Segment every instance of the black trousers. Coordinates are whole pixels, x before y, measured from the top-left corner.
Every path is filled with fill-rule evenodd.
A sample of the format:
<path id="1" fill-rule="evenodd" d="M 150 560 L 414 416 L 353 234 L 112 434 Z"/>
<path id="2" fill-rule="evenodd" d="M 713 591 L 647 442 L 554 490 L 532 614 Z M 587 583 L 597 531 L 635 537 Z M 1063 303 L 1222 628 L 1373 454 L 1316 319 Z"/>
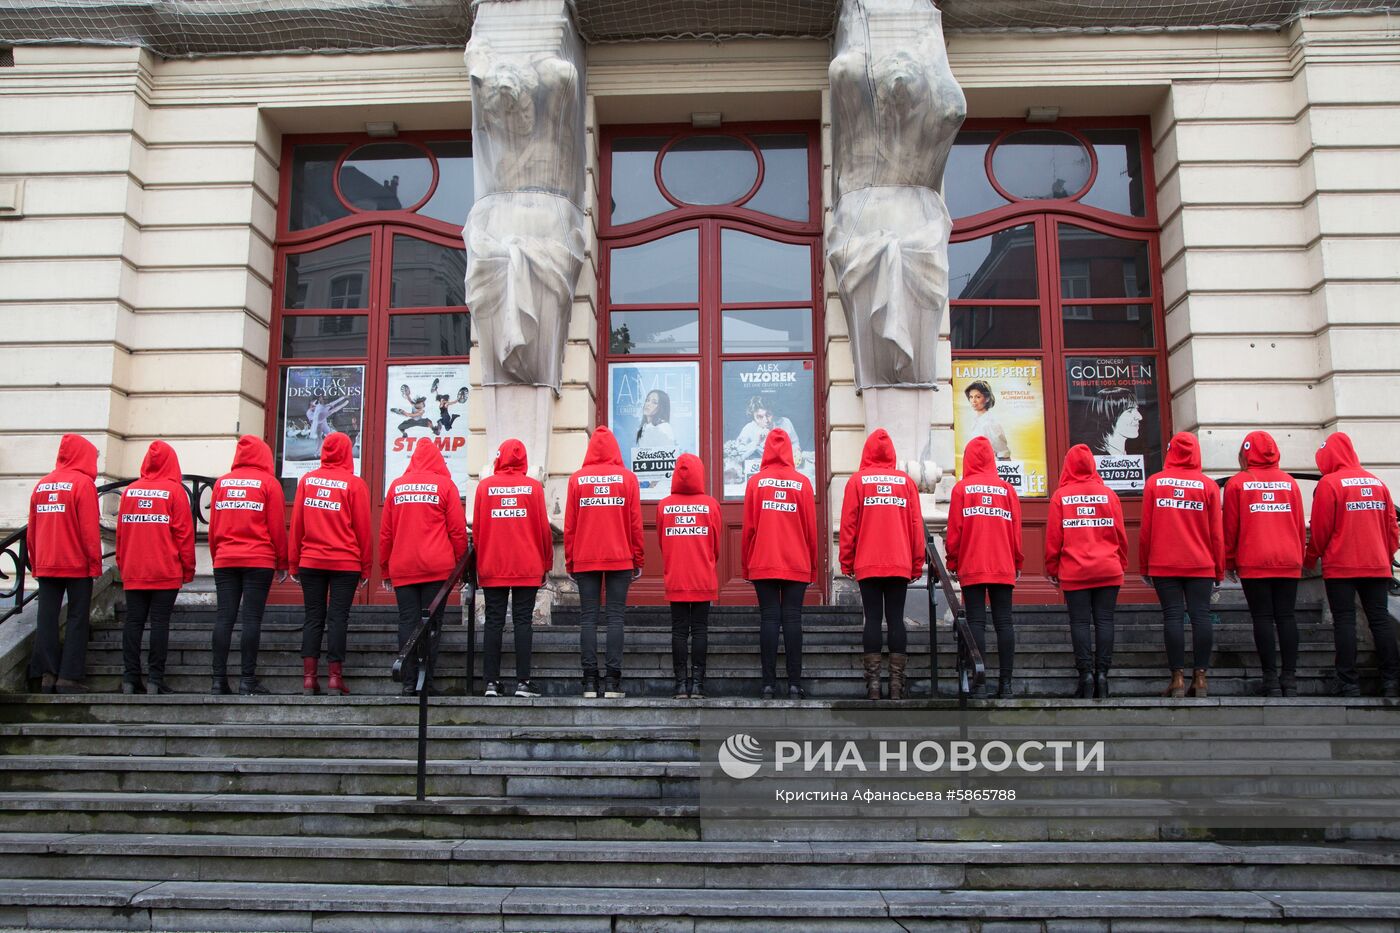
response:
<path id="1" fill-rule="evenodd" d="M 305 614 L 302 647 L 302 658 L 320 658 L 323 635 L 328 635 L 328 661 L 342 663 L 345 659 L 349 615 L 360 576 L 357 571 L 337 571 L 302 568 L 300 572 Z"/>
<path id="2" fill-rule="evenodd" d="M 1170 670 L 1182 670 L 1186 669 L 1185 652 L 1184 614 L 1189 614 L 1192 628 L 1193 644 L 1193 668 L 1209 669 L 1213 644 L 1213 627 L 1211 617 L 1210 602 L 1214 584 L 1212 578 L 1192 577 L 1152 577 L 1163 613 L 1164 638 Z"/>
<path id="3" fill-rule="evenodd" d="M 484 677 L 487 682 L 500 681 L 503 636 L 508 607 L 513 627 L 514 651 L 517 683 L 530 679 L 533 629 L 532 624 L 533 612 L 539 587 L 523 587 L 483 587 L 485 607 L 484 664 Z"/>
<path id="4" fill-rule="evenodd" d="M 777 687 L 776 667 L 780 631 L 784 648 L 786 672 L 789 686 L 800 686 L 802 671 L 802 607 L 808 582 L 769 579 L 753 581 L 760 608 L 760 643 L 762 678 L 764 686 Z"/>
<path id="5" fill-rule="evenodd" d="M 890 653 L 907 654 L 907 632 L 904 620 L 904 611 L 909 581 L 899 577 L 872 577 L 858 581 L 864 612 L 863 649 L 866 654 L 880 653 L 882 649 L 882 637 L 884 626 L 888 627 Z"/>
<path id="6" fill-rule="evenodd" d="M 222 679 L 227 674 L 227 660 L 235 623 L 240 627 L 240 675 L 246 680 L 255 678 L 260 642 L 261 626 L 270 588 L 274 577 L 273 568 L 215 568 L 214 575 L 217 598 L 217 614 L 213 637 L 212 670 L 213 677 Z"/>
<path id="7" fill-rule="evenodd" d="M 1299 582 L 1298 578 L 1242 578 L 1240 582 L 1251 614 L 1256 648 L 1260 658 L 1262 672 L 1266 675 L 1275 676 L 1279 673 L 1277 647 L 1282 649 L 1282 672 L 1292 675 L 1296 670 L 1299 647 L 1299 635 L 1295 614 L 1296 599 Z"/>
<path id="8" fill-rule="evenodd" d="M 1377 655 L 1382 681 L 1387 684 L 1400 681 L 1400 653 L 1394 624 L 1388 615 L 1387 601 L 1390 578 L 1331 578 L 1325 581 L 1327 596 L 1333 619 L 1336 654 L 1336 676 L 1343 685 L 1357 685 L 1359 681 L 1356 669 L 1357 640 L 1356 629 L 1356 601 L 1359 596 L 1370 628 Z"/>
<path id="9" fill-rule="evenodd" d="M 141 677 L 141 663 L 140 652 L 145 626 L 149 619 L 151 630 L 148 658 L 150 679 L 155 683 L 163 683 L 169 636 L 169 624 L 179 589 L 146 590 L 126 589 L 126 613 L 122 633 L 123 661 L 123 681 L 137 683 Z"/>
<path id="10" fill-rule="evenodd" d="M 596 674 L 598 670 L 597 649 L 597 627 L 600 605 L 606 622 L 605 664 L 607 673 L 620 675 L 622 670 L 624 641 L 624 624 L 627 594 L 632 576 L 632 570 L 588 571 L 574 574 L 580 597 L 580 644 L 582 668 L 585 674 Z"/>
<path id="11" fill-rule="evenodd" d="M 1081 672 L 1108 672 L 1111 668 L 1114 639 L 1114 620 L 1119 587 L 1110 586 L 1063 591 L 1069 617 L 1076 669 Z"/>
<path id="12" fill-rule="evenodd" d="M 45 674 L 76 682 L 84 680 L 86 650 L 89 632 L 93 578 L 42 577 L 38 579 L 38 610 L 37 627 L 30 664 L 30 675 L 36 679 Z M 65 635 L 60 646 L 59 620 L 60 610 L 65 595 L 69 601 Z"/>
<path id="13" fill-rule="evenodd" d="M 394 590 L 398 611 L 398 644 L 401 651 L 421 621 L 423 612 L 428 608 L 445 581 L 440 580 L 395 586 Z M 432 616 L 432 620 L 439 628 L 438 637 L 431 639 L 429 646 L 432 673 L 437 670 L 437 657 L 440 641 L 440 627 L 447 603 L 446 599 Z M 402 671 L 402 685 L 416 685 L 418 672 L 416 656 L 410 656 L 405 662 Z M 430 679 L 428 686 L 432 686 Z"/>
<path id="14" fill-rule="evenodd" d="M 990 602 L 992 619 L 996 633 L 1001 678 L 1010 679 L 1014 673 L 1015 645 L 1012 605 L 1013 586 L 1006 584 L 975 584 L 963 586 L 963 596 L 968 623 L 980 651 L 986 656 L 986 604 Z"/>
<path id="15" fill-rule="evenodd" d="M 707 661 L 708 631 L 708 618 L 711 604 L 707 601 L 670 602 L 671 621 L 671 640 L 673 659 L 673 669 L 677 677 L 686 677 L 693 668 L 697 675 L 703 676 Z"/>

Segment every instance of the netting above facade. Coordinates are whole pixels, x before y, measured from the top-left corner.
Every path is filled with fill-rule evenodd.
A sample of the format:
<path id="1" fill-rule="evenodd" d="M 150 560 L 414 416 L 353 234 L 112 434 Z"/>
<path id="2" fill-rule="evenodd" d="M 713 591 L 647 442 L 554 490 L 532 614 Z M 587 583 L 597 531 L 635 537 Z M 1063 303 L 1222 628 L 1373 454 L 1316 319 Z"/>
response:
<path id="1" fill-rule="evenodd" d="M 0 0 L 0 45 L 63 44 L 138 46 L 168 57 L 304 52 L 379 51 L 463 47 L 469 37 L 472 16 L 470 0 L 47 0 Z M 1400 12 L 1400 0 L 940 0 L 948 34 L 1007 31 L 1150 31 L 1233 28 L 1278 29 L 1304 16 Z M 750 37 L 827 38 L 833 31 L 838 0 L 573 0 L 580 35 L 589 43 L 669 39 L 717 40 Z"/>

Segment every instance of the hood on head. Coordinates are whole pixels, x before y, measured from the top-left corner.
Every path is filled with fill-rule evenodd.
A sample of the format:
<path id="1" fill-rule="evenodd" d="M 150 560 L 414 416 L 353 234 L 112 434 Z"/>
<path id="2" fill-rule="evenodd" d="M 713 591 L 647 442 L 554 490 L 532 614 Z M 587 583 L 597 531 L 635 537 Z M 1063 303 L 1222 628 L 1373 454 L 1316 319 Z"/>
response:
<path id="1" fill-rule="evenodd" d="M 333 432 L 326 437 L 321 447 L 321 467 L 339 469 L 354 472 L 353 453 L 353 444 L 351 440 L 346 434 L 339 432 Z"/>
<path id="2" fill-rule="evenodd" d="M 794 468 L 794 460 L 791 441 L 786 431 L 782 429 L 772 429 L 767 436 L 761 462 L 761 469 L 766 469 L 773 466 L 784 466 L 788 468 Z"/>
<path id="3" fill-rule="evenodd" d="M 1180 432 L 1175 434 L 1169 443 L 1165 459 L 1165 469 L 1172 469 L 1200 471 L 1202 460 L 1198 441 L 1195 435 L 1188 432 Z"/>
<path id="4" fill-rule="evenodd" d="M 973 438 L 966 446 L 963 459 L 963 476 L 979 474 L 996 474 L 996 460 L 994 450 L 989 440 L 981 436 Z"/>
<path id="5" fill-rule="evenodd" d="M 421 439 L 415 443 L 410 461 L 405 472 L 424 472 L 450 476 L 444 457 L 437 445 L 425 439 Z"/>
<path id="6" fill-rule="evenodd" d="M 511 438 L 502 442 L 499 447 L 493 465 L 493 473 L 501 473 L 506 472 L 524 474 L 528 472 L 528 459 L 526 447 L 519 439 Z"/>
<path id="7" fill-rule="evenodd" d="M 232 469 L 244 468 L 257 470 L 268 473 L 273 473 L 273 456 L 270 447 L 259 437 L 252 435 L 243 435 L 238 440 L 232 465 Z"/>
<path id="8" fill-rule="evenodd" d="M 97 464 L 98 452 L 96 447 L 82 436 L 75 434 L 64 434 L 61 439 L 56 460 L 56 469 L 64 469 L 75 470 L 95 480 L 97 473 Z"/>
<path id="9" fill-rule="evenodd" d="M 156 440 L 151 443 L 143 460 L 140 472 L 141 479 L 155 479 L 168 480 L 177 483 L 181 483 L 181 470 L 175 450 L 164 441 Z"/>
<path id="10" fill-rule="evenodd" d="M 1266 431 L 1256 431 L 1248 434 L 1242 444 L 1241 450 L 1249 467 L 1277 467 L 1280 461 L 1280 453 L 1274 438 Z"/>
<path id="11" fill-rule="evenodd" d="M 1097 471 L 1096 461 L 1092 452 L 1088 446 L 1083 444 L 1076 444 L 1067 452 L 1062 469 L 1059 482 L 1061 486 L 1071 483 L 1093 482 L 1098 483 L 1102 482 L 1101 478 Z"/>
<path id="12" fill-rule="evenodd" d="M 1345 432 L 1335 432 L 1327 437 L 1315 454 L 1315 461 L 1320 472 L 1325 475 L 1343 469 L 1360 469 L 1360 462 L 1350 438 Z"/>
<path id="13" fill-rule="evenodd" d="M 623 463 L 619 446 L 613 433 L 605 426 L 598 426 L 590 438 L 583 464 L 584 467 L 597 466 L 603 465 L 621 467 Z"/>
<path id="14" fill-rule="evenodd" d="M 893 470 L 896 465 L 896 454 L 892 440 L 886 430 L 882 428 L 878 428 L 869 435 L 864 445 L 860 465 L 860 470 L 873 469 Z"/>
<path id="15" fill-rule="evenodd" d="M 684 494 L 704 494 L 706 490 L 703 463 L 699 457 L 693 454 L 683 453 L 679 456 L 673 474 L 671 488 L 673 493 Z"/>

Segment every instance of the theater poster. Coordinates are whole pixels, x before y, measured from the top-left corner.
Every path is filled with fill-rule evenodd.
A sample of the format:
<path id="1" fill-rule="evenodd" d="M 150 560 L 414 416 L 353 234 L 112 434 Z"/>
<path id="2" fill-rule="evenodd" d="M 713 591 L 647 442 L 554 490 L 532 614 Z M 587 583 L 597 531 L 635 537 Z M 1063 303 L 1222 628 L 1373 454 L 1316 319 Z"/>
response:
<path id="1" fill-rule="evenodd" d="M 386 380 L 384 488 L 386 493 L 390 484 L 402 474 L 408 465 L 417 444 L 428 443 L 437 446 L 443 455 L 458 491 L 464 490 L 469 477 L 467 454 L 468 421 L 467 412 L 469 365 L 464 362 L 396 365 L 388 366 Z"/>
<path id="2" fill-rule="evenodd" d="M 1066 358 L 1067 396 L 1071 444 L 1087 444 L 1093 452 L 1099 472 L 1106 485 L 1119 492 L 1142 493 L 1148 476 L 1162 468 L 1162 443 L 1159 398 L 1159 364 L 1155 356 L 1077 356 Z"/>
<path id="3" fill-rule="evenodd" d="M 998 475 L 1024 498 L 1047 497 L 1049 487 L 1045 436 L 1043 376 L 1042 362 L 1034 359 L 954 359 L 952 375 L 954 398 L 955 472 L 960 479 L 963 475 L 963 452 L 973 437 L 987 437 L 997 458 Z"/>
<path id="4" fill-rule="evenodd" d="M 634 363 L 613 363 L 609 365 L 609 404 L 608 425 L 616 436 L 625 464 L 638 476 L 642 501 L 657 501 L 669 495 L 676 460 L 681 453 L 698 454 L 699 432 L 699 362 L 638 362 Z"/>
<path id="5" fill-rule="evenodd" d="M 723 493 L 725 498 L 743 498 L 749 477 L 758 472 L 768 433 L 776 427 L 786 431 L 792 440 L 795 468 L 815 482 L 816 473 L 815 452 L 814 365 L 811 360 L 766 360 L 729 361 L 724 363 L 722 380 L 724 456 Z"/>
<path id="6" fill-rule="evenodd" d="M 346 433 L 352 440 L 355 472 L 360 473 L 365 369 L 363 365 L 343 366 L 293 366 L 285 368 L 282 390 L 281 478 L 297 479 L 319 467 L 321 442 L 332 432 Z"/>

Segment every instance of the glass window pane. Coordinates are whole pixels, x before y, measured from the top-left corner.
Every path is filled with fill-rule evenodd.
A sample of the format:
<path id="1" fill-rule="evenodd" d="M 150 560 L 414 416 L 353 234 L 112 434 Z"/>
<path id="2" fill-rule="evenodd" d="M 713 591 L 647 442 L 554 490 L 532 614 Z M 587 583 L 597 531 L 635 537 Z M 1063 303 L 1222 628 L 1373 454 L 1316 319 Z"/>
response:
<path id="1" fill-rule="evenodd" d="M 699 313 L 695 310 L 677 311 L 614 311 L 610 316 L 609 355 L 640 354 L 699 354 Z"/>
<path id="2" fill-rule="evenodd" d="M 1106 347 L 1152 347 L 1154 343 L 1152 304 L 1115 304 L 1111 305 L 1064 305 L 1063 310 L 1065 346 L 1075 348 Z"/>
<path id="3" fill-rule="evenodd" d="M 339 178 L 341 194 L 350 205 L 363 211 L 390 211 L 410 208 L 426 196 L 432 181 L 432 164 L 422 150 L 415 146 L 401 142 L 385 142 L 363 145 L 354 150 L 341 167 Z"/>
<path id="4" fill-rule="evenodd" d="M 464 304 L 466 253 L 462 250 L 401 235 L 393 238 L 392 281 L 390 307 L 430 307 L 459 306 Z"/>
<path id="5" fill-rule="evenodd" d="M 611 189 L 611 224 L 619 225 L 654 216 L 675 209 L 673 205 L 662 195 L 655 181 L 655 158 L 667 140 L 663 136 L 614 139 L 612 150 L 610 183 Z"/>
<path id="6" fill-rule="evenodd" d="M 345 146 L 338 144 L 326 145 L 302 145 L 293 147 L 289 215 L 289 230 L 307 229 L 350 215 L 350 211 L 334 194 L 332 177 L 336 163 Z"/>
<path id="7" fill-rule="evenodd" d="M 431 198 L 417 213 L 459 226 L 464 226 L 474 199 L 472 148 L 469 140 L 432 141 L 425 144 L 437 159 L 439 176 L 437 186 Z"/>
<path id="8" fill-rule="evenodd" d="M 365 234 L 321 249 L 287 256 L 285 273 L 284 307 L 288 309 L 362 309 L 368 307 L 368 291 L 371 237 Z"/>
<path id="9" fill-rule="evenodd" d="M 1151 296 L 1150 252 L 1146 241 L 1120 238 L 1067 224 L 1060 224 L 1058 230 L 1060 261 L 1061 294 L 1065 299 L 1080 298 L 1142 298 Z"/>
<path id="10" fill-rule="evenodd" d="M 950 310 L 950 332 L 953 350 L 1039 349 L 1041 345 L 1039 308 L 1022 306 L 1012 307 L 995 307 L 954 305 Z"/>
<path id="11" fill-rule="evenodd" d="M 764 165 L 763 181 L 758 191 L 744 206 L 750 209 L 786 219 L 805 222 L 810 219 L 808 161 L 809 139 L 806 134 L 764 134 L 751 137 L 762 153 Z"/>
<path id="12" fill-rule="evenodd" d="M 1093 144 L 1099 165 L 1093 187 L 1080 201 L 1085 204 L 1122 214 L 1140 217 L 1145 216 L 1144 183 L 1140 135 L 1138 130 L 1086 130 L 1085 135 Z"/>
<path id="13" fill-rule="evenodd" d="M 808 245 L 784 243 L 726 228 L 722 233 L 722 298 L 723 302 L 809 301 L 812 293 L 812 251 Z"/>
<path id="14" fill-rule="evenodd" d="M 758 176 L 758 164 L 753 152 L 745 141 L 730 135 L 692 136 L 681 140 L 668 151 L 662 162 L 661 173 L 663 183 L 672 197 L 684 203 L 705 205 L 728 204 L 744 196 L 752 187 Z"/>
<path id="15" fill-rule="evenodd" d="M 812 311 L 808 308 L 753 310 L 725 310 L 722 316 L 723 353 L 786 353 L 811 352 L 813 347 Z"/>
<path id="16" fill-rule="evenodd" d="M 723 418 L 723 494 L 725 498 L 742 498 L 748 478 L 759 469 L 763 450 L 769 432 L 776 427 L 785 430 L 792 441 L 796 469 L 816 481 L 815 449 L 814 364 L 811 360 L 783 359 L 730 361 L 723 362 L 722 379 Z"/>
<path id="17" fill-rule="evenodd" d="M 1078 139 L 1067 133 L 1056 130 L 1028 130 L 1012 134 L 997 146 L 992 158 L 993 175 L 1004 189 L 1017 197 L 1028 199 L 1060 199 L 1073 197 L 1088 183 L 1091 170 L 1091 160 L 1088 152 Z"/>
<path id="18" fill-rule="evenodd" d="M 1007 201 L 991 184 L 986 174 L 985 159 L 987 149 L 997 136 L 996 132 L 961 132 L 957 137 L 951 151 L 944 175 L 944 196 L 951 216 L 955 218 L 967 217 L 1005 205 Z"/>
<path id="19" fill-rule="evenodd" d="M 682 303 L 698 301 L 698 230 L 691 229 L 635 246 L 610 250 L 609 256 L 609 297 L 612 304 Z"/>
<path id="20" fill-rule="evenodd" d="M 1038 294 L 1038 281 L 1034 226 L 1028 224 L 1006 229 L 981 238 L 949 244 L 949 298 L 986 300 L 1035 298 Z"/>
<path id="21" fill-rule="evenodd" d="M 365 356 L 367 351 L 368 319 L 367 315 L 312 315 L 284 317 L 282 323 L 282 358 L 356 357 Z"/>
<path id="22" fill-rule="evenodd" d="M 439 314 L 398 314 L 390 316 L 389 357 L 441 356 L 467 358 L 470 353 L 470 314 L 463 312 Z"/>

